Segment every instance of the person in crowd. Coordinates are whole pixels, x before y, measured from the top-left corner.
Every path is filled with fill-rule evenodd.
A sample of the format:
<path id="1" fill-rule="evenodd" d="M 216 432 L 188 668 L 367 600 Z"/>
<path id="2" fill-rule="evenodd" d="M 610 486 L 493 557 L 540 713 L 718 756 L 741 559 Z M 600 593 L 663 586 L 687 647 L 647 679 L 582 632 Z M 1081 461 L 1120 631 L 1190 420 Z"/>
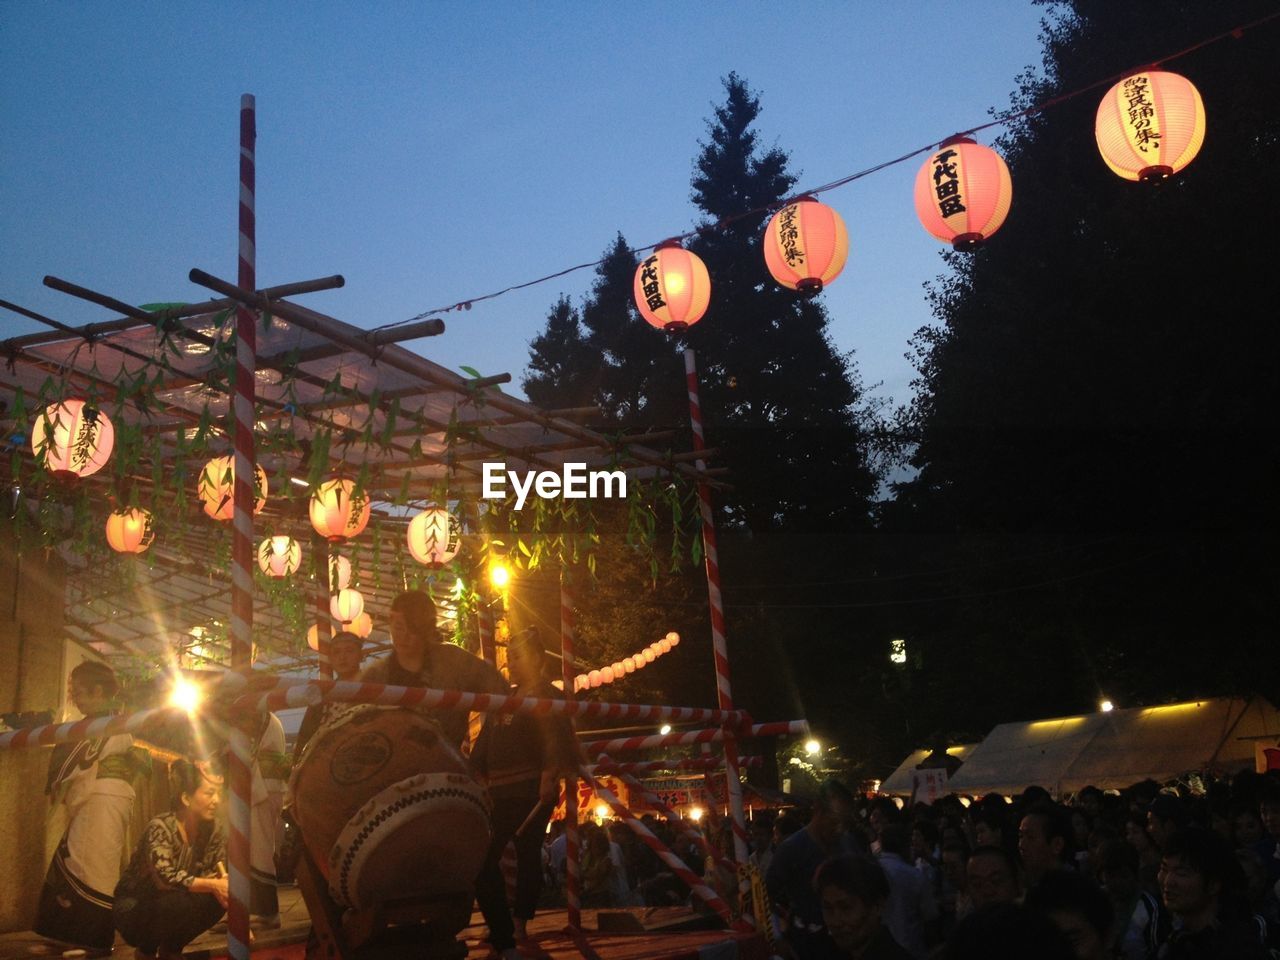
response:
<path id="1" fill-rule="evenodd" d="M 1161 858 L 1159 849 L 1147 832 L 1146 825 L 1147 819 L 1145 814 L 1131 813 L 1125 823 L 1125 840 L 1138 853 L 1139 863 L 1139 880 L 1143 889 L 1158 897 L 1160 893 L 1158 878 L 1158 872 Z"/>
<path id="2" fill-rule="evenodd" d="M 1012 845 L 1007 826 L 1008 821 L 1004 802 L 997 799 L 998 807 L 990 804 L 983 804 L 972 818 L 973 847 L 994 846 L 1012 850 Z"/>
<path id="3" fill-rule="evenodd" d="M 1164 905 L 1173 917 L 1172 932 L 1158 953 L 1159 960 L 1267 960 L 1269 953 L 1262 944 L 1260 931 L 1242 896 L 1244 882 L 1242 872 L 1228 842 L 1204 828 L 1189 827 L 1168 836 L 1163 852 L 1160 877 Z"/>
<path id="4" fill-rule="evenodd" d="M 253 758 L 251 796 L 251 826 L 250 903 L 251 925 L 256 929 L 277 929 L 280 923 L 275 859 L 281 814 L 287 793 L 291 767 L 282 723 L 274 713 L 267 712 L 262 715 Z"/>
<path id="5" fill-rule="evenodd" d="M 1108 960 L 1112 956 L 1109 943 L 1114 917 L 1113 907 L 1106 894 L 1089 879 L 1075 872 L 1055 870 L 1045 875 L 1039 884 L 1028 893 L 1025 907 L 1044 916 L 1055 926 L 1071 946 L 1076 960 Z"/>
<path id="6" fill-rule="evenodd" d="M 1062 869 L 1073 861 L 1071 846 L 1071 829 L 1069 820 L 1060 807 L 1050 803 L 1037 803 L 1029 808 L 1022 818 L 1018 832 L 1018 851 L 1022 863 L 1028 889 L 1034 887 L 1050 871 Z"/>
<path id="7" fill-rule="evenodd" d="M 908 960 L 911 956 L 894 938 L 883 922 L 884 909 L 890 894 L 890 885 L 880 865 L 869 857 L 847 855 L 830 859 L 821 864 L 815 875 L 814 883 L 828 940 L 819 956 L 860 960 Z"/>
<path id="8" fill-rule="evenodd" d="M 495 715 L 480 735 L 472 755 L 474 765 L 487 784 L 493 806 L 491 816 L 492 842 L 476 883 L 477 901 L 489 927 L 491 945 L 502 957 L 516 956 L 515 942 L 527 940 L 527 922 L 533 918 L 542 888 L 541 846 L 547 823 L 557 803 L 563 778 L 577 771 L 578 748 L 571 720 L 566 717 L 519 713 Z M 533 627 L 513 635 L 507 648 L 508 666 L 515 694 L 556 700 L 560 693 L 545 677 L 545 653 L 540 633 Z M 514 841 L 517 862 L 515 903 L 509 906 L 500 861 L 509 841 Z"/>
<path id="9" fill-rule="evenodd" d="M 1188 826 L 1190 822 L 1189 810 L 1180 798 L 1171 793 L 1160 793 L 1152 801 L 1147 809 L 1147 832 L 1155 846 L 1163 853 L 1166 843 L 1172 834 Z"/>
<path id="10" fill-rule="evenodd" d="M 225 840 L 217 818 L 222 784 L 207 771 L 186 760 L 176 760 L 171 770 L 172 811 L 151 820 L 115 890 L 113 913 L 115 926 L 127 943 L 136 948 L 135 960 L 179 960 L 185 945 L 215 924 L 227 909 L 228 885 L 224 870 L 226 855 Z"/>
<path id="11" fill-rule="evenodd" d="M 905 824 L 893 823 L 885 826 L 880 833 L 880 852 L 878 861 L 887 878 L 890 891 L 883 908 L 883 920 L 897 942 L 916 960 L 922 960 L 927 954 L 927 947 L 937 940 L 938 909 L 934 893 L 927 878 L 908 861 L 910 854 L 910 835 Z"/>
<path id="12" fill-rule="evenodd" d="M 757 868 L 761 876 L 765 875 L 772 859 L 774 846 L 774 817 L 766 813 L 759 813 L 750 822 L 751 851 L 749 855 L 749 862 Z"/>
<path id="13" fill-rule="evenodd" d="M 135 794 L 134 781 L 150 771 L 149 755 L 134 746 L 130 735 L 121 734 L 60 745 L 53 749 L 45 788 L 51 802 L 65 805 L 68 826 L 53 856 L 42 888 L 33 929 L 40 935 L 94 950 L 109 950 L 115 938 L 111 919 L 112 894 L 118 881 Z M 114 671 L 105 664 L 87 660 L 70 671 L 67 694 L 75 708 L 87 718 L 106 716 L 119 687 Z"/>
<path id="14" fill-rule="evenodd" d="M 1074 960 L 1074 951 L 1059 931 L 1045 916 L 1012 903 L 998 903 L 974 911 L 957 927 L 940 956 L 945 960 Z"/>
<path id="15" fill-rule="evenodd" d="M 329 662 L 335 680 L 343 681 L 358 680 L 363 652 L 363 639 L 349 631 L 339 631 L 329 640 Z M 297 733 L 294 750 L 295 761 L 331 711 L 334 704 L 318 703 L 307 707 Z"/>
<path id="16" fill-rule="evenodd" d="M 1254 847 L 1265 867 L 1269 884 L 1275 885 L 1280 882 L 1280 782 L 1273 779 L 1264 786 L 1259 805 L 1260 818 L 1266 834 Z"/>
<path id="17" fill-rule="evenodd" d="M 850 852 L 842 829 L 854 800 L 848 790 L 835 780 L 822 782 L 809 824 L 786 839 L 776 848 L 765 880 L 773 906 L 779 915 L 779 925 L 786 943 L 798 958 L 814 957 L 826 941 L 819 900 L 811 885 L 817 867 L 831 857 Z"/>
<path id="18" fill-rule="evenodd" d="M 969 847 L 960 839 L 943 843 L 941 855 L 942 894 L 939 900 L 940 932 L 946 937 L 973 908 L 967 889 L 967 865 L 970 855 Z"/>
<path id="19" fill-rule="evenodd" d="M 611 843 L 603 827 L 593 823 L 586 823 L 580 829 L 582 840 L 580 873 L 582 885 L 581 906 L 589 908 L 611 907 L 617 905 L 614 901 L 619 883 L 617 876 L 618 865 L 613 855 Z"/>
<path id="20" fill-rule="evenodd" d="M 924 877 L 927 884 L 937 898 L 941 893 L 941 875 L 939 869 L 940 852 L 939 847 L 940 834 L 937 825 L 928 819 L 919 819 L 912 824 L 910 839 L 910 857 L 916 868 Z"/>
<path id="21" fill-rule="evenodd" d="M 1244 849 L 1252 850 L 1261 842 L 1266 834 L 1262 821 L 1259 807 L 1246 803 L 1237 803 L 1232 805 L 1229 815 L 1233 845 L 1237 850 Z"/>
<path id="22" fill-rule="evenodd" d="M 1133 846 L 1124 841 L 1116 839 L 1104 842 L 1099 848 L 1095 859 L 1097 879 L 1111 902 L 1115 921 L 1108 941 L 1113 955 L 1124 960 L 1155 960 L 1159 944 L 1166 938 L 1168 931 L 1168 918 L 1158 898 L 1141 887 L 1139 875 L 1139 856 Z"/>
<path id="23" fill-rule="evenodd" d="M 966 865 L 966 886 L 973 909 L 978 910 L 997 904 L 1009 904 L 1018 902 L 1022 894 L 1016 861 L 1002 846 L 978 846 L 971 854 Z"/>
<path id="24" fill-rule="evenodd" d="M 427 593 L 410 589 L 396 596 L 391 605 L 388 623 L 392 641 L 392 655 L 374 662 L 364 669 L 359 677 L 365 682 L 507 695 L 510 687 L 494 666 L 453 644 L 443 642 L 437 627 L 435 604 Z M 460 749 L 468 734 L 468 719 L 466 711 L 422 709 L 442 727 L 445 742 Z"/>

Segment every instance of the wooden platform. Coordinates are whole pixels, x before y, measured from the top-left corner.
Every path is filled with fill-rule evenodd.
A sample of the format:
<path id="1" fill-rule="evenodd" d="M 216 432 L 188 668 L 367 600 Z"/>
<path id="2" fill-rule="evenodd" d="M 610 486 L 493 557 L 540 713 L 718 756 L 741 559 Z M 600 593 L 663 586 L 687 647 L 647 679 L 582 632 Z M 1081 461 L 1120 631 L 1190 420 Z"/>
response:
<path id="1" fill-rule="evenodd" d="M 738 960 L 767 960 L 768 952 L 762 937 L 718 929 L 706 929 L 707 919 L 684 907 L 583 910 L 584 933 L 572 938 L 566 933 L 567 917 L 565 910 L 542 911 L 530 924 L 531 943 L 536 947 L 525 952 L 532 960 Z M 280 888 L 281 928 L 257 933 L 252 954 L 254 960 L 303 960 L 304 945 L 311 922 L 296 887 Z M 0 935 L 0 960 L 25 960 L 60 957 L 64 947 L 27 931 Z M 203 935 L 188 946 L 184 956 L 190 960 L 222 960 L 227 957 L 225 929 Z M 461 936 L 468 946 L 468 960 L 485 960 L 494 956 L 483 938 L 486 931 L 478 910 Z M 132 960 L 134 950 L 118 939 L 112 960 Z"/>

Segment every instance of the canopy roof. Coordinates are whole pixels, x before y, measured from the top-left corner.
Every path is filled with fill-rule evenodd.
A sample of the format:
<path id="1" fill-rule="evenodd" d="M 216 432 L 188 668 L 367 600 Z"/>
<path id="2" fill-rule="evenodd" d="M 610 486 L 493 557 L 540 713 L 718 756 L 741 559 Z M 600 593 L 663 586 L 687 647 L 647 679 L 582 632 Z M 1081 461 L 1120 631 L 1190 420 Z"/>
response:
<path id="1" fill-rule="evenodd" d="M 928 749 L 919 749 L 911 753 L 882 783 L 878 792 L 890 795 L 910 796 L 913 788 L 913 773 L 921 762 L 932 752 Z M 964 762 L 978 745 L 971 743 L 946 747 L 946 754 Z"/>
<path id="2" fill-rule="evenodd" d="M 971 795 L 994 793 L 1014 795 L 1035 784 L 1055 794 L 1073 793 L 1090 784 L 1103 789 L 1120 789 L 1145 779 L 1163 782 L 1194 772 L 1225 772 L 1253 765 L 1256 740 L 1280 737 L 1280 712 L 1262 697 L 1212 699 L 1152 707 L 1123 709 L 1062 718 L 997 725 L 972 751 L 948 784 L 953 792 Z"/>
<path id="3" fill-rule="evenodd" d="M 546 412 L 497 388 L 509 375 L 467 379 L 394 342 L 442 332 L 441 320 L 368 332 L 272 295 L 269 312 L 256 323 L 258 459 L 270 478 L 267 505 L 255 519 L 255 542 L 269 534 L 288 533 L 310 550 L 306 479 L 339 474 L 364 479 L 383 541 L 376 552 L 370 531 L 339 549 L 360 574 L 360 588 L 376 620 L 403 583 L 404 528 L 410 515 L 431 500 L 474 498 L 480 490 L 483 462 L 501 462 L 510 471 L 561 470 L 566 462 L 583 463 L 588 470 L 622 470 L 635 480 L 673 474 L 705 477 L 718 471 L 696 471 L 691 453 L 658 452 L 640 437 L 608 437 L 577 422 L 597 410 Z M 48 284 L 110 307 L 124 317 L 76 330 L 1 300 L 0 305 L 61 329 L 0 341 L 9 363 L 0 366 L 0 399 L 5 405 L 15 466 L 15 502 L 38 472 L 28 438 L 43 403 L 65 397 L 93 396 L 140 453 L 124 481 L 137 489 L 142 504 L 162 503 L 190 518 L 177 535 L 161 537 L 135 565 L 133 585 L 122 591 L 119 573 L 64 550 L 69 567 L 66 619 L 68 636 L 107 655 L 129 651 L 153 659 L 196 626 L 225 623 L 229 613 L 228 530 L 202 514 L 195 487 L 204 458 L 232 453 L 226 432 L 228 360 L 234 353 L 235 301 L 228 299 L 147 311 L 48 278 Z M 105 520 L 110 492 L 121 490 L 120 468 L 111 466 L 78 482 Z M 255 638 L 280 638 L 285 620 L 260 589 L 255 594 Z M 186 455 L 183 495 L 161 488 Z M 336 278 L 258 293 L 281 295 L 340 284 Z M 435 586 L 438 599 L 446 596 L 454 577 L 447 575 Z M 18 387 L 24 396 L 25 417 L 13 416 Z M 197 463 L 189 458 L 199 436 L 208 436 Z M 122 384 L 133 384 L 126 403 L 117 406 Z M 672 437 L 654 433 L 655 443 Z"/>

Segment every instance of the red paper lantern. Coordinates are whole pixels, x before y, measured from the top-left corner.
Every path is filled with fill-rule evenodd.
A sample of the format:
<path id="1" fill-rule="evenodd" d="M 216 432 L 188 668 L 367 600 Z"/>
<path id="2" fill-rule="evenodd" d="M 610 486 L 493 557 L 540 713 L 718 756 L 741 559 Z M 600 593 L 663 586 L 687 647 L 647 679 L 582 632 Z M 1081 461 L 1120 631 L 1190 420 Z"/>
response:
<path id="1" fill-rule="evenodd" d="M 455 557 L 461 545 L 461 524 L 447 509 L 440 507 L 429 507 L 411 519 L 406 534 L 409 551 L 416 560 L 433 568 L 440 568 Z"/>
<path id="2" fill-rule="evenodd" d="M 994 234 L 1003 223 L 1009 211 L 1012 195 L 1012 184 L 1007 166 L 998 153 L 965 137 L 955 137 L 948 140 L 928 158 L 917 174 L 914 197 L 917 214 L 925 229 L 940 240 L 951 243 L 956 250 L 972 250 Z"/>
<path id="3" fill-rule="evenodd" d="M 146 551 L 154 540 L 153 518 L 149 511 L 139 508 L 125 508 L 111 513 L 107 518 L 105 530 L 107 540 L 112 549 L 118 552 L 140 554 Z"/>
<path id="4" fill-rule="evenodd" d="M 301 547 L 292 537 L 280 535 L 266 538 L 261 542 L 258 551 L 258 563 L 263 573 L 272 578 L 281 578 L 294 574 L 300 565 L 302 557 Z"/>
<path id="5" fill-rule="evenodd" d="M 336 478 L 324 482 L 312 495 L 309 505 L 310 518 L 314 529 L 332 543 L 340 543 L 360 534 L 367 524 L 371 513 L 371 504 L 367 495 L 355 496 L 355 483 L 348 479 Z"/>
<path id="6" fill-rule="evenodd" d="M 780 208 L 767 225 L 763 241 L 765 261 L 770 273 L 780 285 L 807 295 L 815 295 L 840 274 L 847 260 L 849 244 L 847 231 L 842 219 L 836 211 L 810 197 L 803 197 Z"/>
<path id="7" fill-rule="evenodd" d="M 198 494 L 202 502 L 205 513 L 213 519 L 220 521 L 232 520 L 234 510 L 234 459 L 231 455 L 211 459 L 202 471 L 198 482 Z M 254 514 L 260 513 L 265 504 L 267 489 L 267 476 L 261 465 L 255 465 Z"/>
<path id="8" fill-rule="evenodd" d="M 114 444 L 114 428 L 109 418 L 97 408 L 79 399 L 70 399 L 57 403 L 49 404 L 36 419 L 32 430 L 31 443 L 37 460 L 57 478 L 67 479 L 89 476 L 102 468 L 108 460 Z"/>
<path id="9" fill-rule="evenodd" d="M 1148 70 L 1126 77 L 1110 89 L 1099 104 L 1095 125 L 1095 137 L 1104 162 L 1118 176 L 1131 181 L 1161 180 L 1185 168 L 1201 149 L 1205 132 L 1205 111 L 1200 95 L 1192 82 L 1177 74 L 1160 70 Z"/>
<path id="10" fill-rule="evenodd" d="M 650 325 L 669 332 L 679 332 L 699 321 L 709 307 L 710 279 L 705 264 L 698 256 L 682 248 L 677 240 L 668 240 L 658 245 L 653 254 L 641 261 L 636 270 L 634 281 L 634 298 L 639 312 Z"/>

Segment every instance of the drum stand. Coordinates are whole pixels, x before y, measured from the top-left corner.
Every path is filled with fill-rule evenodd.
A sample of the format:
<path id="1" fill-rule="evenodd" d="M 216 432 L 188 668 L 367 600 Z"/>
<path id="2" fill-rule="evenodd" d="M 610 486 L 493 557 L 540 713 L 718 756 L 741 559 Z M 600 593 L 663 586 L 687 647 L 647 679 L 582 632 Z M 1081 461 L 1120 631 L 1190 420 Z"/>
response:
<path id="1" fill-rule="evenodd" d="M 470 893 L 396 900 L 365 909 L 345 908 L 330 897 L 326 880 L 304 847 L 297 865 L 296 880 L 312 921 L 312 932 L 306 947 L 306 960 L 398 960 L 411 957 L 421 960 L 463 960 L 467 953 L 467 945 L 457 939 L 457 934 L 470 923 L 473 898 Z"/>

